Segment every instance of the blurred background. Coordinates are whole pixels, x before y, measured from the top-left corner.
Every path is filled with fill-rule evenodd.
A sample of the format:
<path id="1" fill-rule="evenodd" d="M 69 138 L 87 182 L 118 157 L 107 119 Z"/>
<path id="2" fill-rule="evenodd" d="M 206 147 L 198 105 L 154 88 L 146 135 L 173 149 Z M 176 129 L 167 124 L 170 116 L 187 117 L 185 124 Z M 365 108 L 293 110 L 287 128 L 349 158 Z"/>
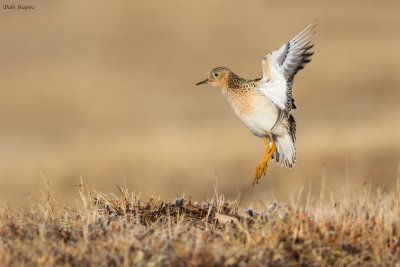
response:
<path id="1" fill-rule="evenodd" d="M 400 1 L 394 1 L 219 1 L 132 1 L 128 3 L 114 3 L 96 0 L 83 2 L 65 1 L 32 1 L 36 8 L 28 12 L 1 9 L 0 22 L 0 178 L 2 199 L 29 200 L 42 189 L 44 175 L 60 200 L 71 201 L 78 196 L 77 189 L 81 176 L 86 184 L 104 192 L 118 192 L 116 185 L 126 185 L 128 189 L 170 200 L 183 195 L 201 200 L 213 195 L 213 185 L 218 184 L 218 191 L 230 199 L 240 196 L 244 205 L 268 198 L 283 201 L 297 196 L 301 188 L 319 196 L 322 183 L 327 196 L 338 196 L 347 184 L 358 190 L 367 184 L 391 191 L 397 179 L 400 156 L 400 50 Z M 254 171 L 265 150 L 264 142 L 253 135 L 235 116 L 226 100 L 215 88 L 208 86 L 195 87 L 194 83 L 207 78 L 212 67 L 227 66 L 242 77 L 255 78 L 261 76 L 261 58 L 283 44 L 316 19 L 318 23 L 313 60 L 296 77 L 293 90 L 298 109 L 293 112 L 297 122 L 297 143 L 298 161 L 294 169 L 286 169 L 270 163 L 268 172 L 253 189 L 252 182 Z M 0 4 L 13 4 L 12 0 Z"/>

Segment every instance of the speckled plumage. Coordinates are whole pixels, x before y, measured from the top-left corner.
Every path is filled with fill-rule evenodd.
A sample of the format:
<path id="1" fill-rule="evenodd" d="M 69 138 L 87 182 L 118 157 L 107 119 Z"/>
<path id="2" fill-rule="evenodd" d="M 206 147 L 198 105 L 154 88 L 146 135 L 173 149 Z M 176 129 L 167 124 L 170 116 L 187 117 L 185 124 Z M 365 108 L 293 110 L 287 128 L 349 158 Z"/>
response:
<path id="1" fill-rule="evenodd" d="M 294 77 L 298 71 L 304 68 L 304 65 L 311 61 L 311 57 L 313 53 L 308 51 L 313 47 L 308 40 L 315 26 L 310 25 L 289 42 L 285 44 L 279 49 L 265 56 L 262 62 L 263 77 L 251 80 L 242 78 L 226 67 L 217 67 L 212 70 L 209 78 L 197 84 L 198 85 L 208 83 L 221 90 L 236 114 L 250 130 L 254 134 L 263 139 L 267 147 L 267 151 L 257 167 L 254 182 L 257 182 L 261 175 L 265 173 L 267 164 L 270 158 L 275 158 L 277 162 L 289 168 L 293 167 L 296 162 L 295 136 L 296 130 L 296 123 L 293 116 L 289 113 L 296 108 L 292 94 L 292 89 Z"/>

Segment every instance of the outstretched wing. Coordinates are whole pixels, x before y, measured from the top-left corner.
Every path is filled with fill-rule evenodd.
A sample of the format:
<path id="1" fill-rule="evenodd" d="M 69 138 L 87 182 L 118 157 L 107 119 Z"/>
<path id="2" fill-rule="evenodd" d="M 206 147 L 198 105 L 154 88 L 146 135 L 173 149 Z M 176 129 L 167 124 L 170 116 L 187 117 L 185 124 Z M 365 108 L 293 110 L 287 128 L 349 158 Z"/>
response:
<path id="1" fill-rule="evenodd" d="M 308 39 L 313 35 L 315 26 L 314 24 L 310 24 L 306 28 L 290 41 L 285 44 L 277 50 L 267 55 L 262 62 L 263 76 L 257 89 L 270 98 L 283 112 L 288 117 L 292 108 L 295 108 L 292 96 L 292 86 L 294 77 L 298 71 L 304 68 L 304 65 L 311 61 L 311 57 L 314 53 L 308 51 L 314 46 Z"/>

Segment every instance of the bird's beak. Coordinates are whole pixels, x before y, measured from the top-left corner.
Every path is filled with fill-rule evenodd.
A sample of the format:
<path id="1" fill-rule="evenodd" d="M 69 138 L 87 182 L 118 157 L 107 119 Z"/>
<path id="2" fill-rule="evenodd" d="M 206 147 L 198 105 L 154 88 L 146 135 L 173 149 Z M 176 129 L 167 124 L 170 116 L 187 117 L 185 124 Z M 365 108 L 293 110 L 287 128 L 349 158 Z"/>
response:
<path id="1" fill-rule="evenodd" d="M 196 82 L 196 86 L 203 84 L 204 84 L 208 83 L 208 79 L 206 79 L 204 80 L 197 83 Z"/>

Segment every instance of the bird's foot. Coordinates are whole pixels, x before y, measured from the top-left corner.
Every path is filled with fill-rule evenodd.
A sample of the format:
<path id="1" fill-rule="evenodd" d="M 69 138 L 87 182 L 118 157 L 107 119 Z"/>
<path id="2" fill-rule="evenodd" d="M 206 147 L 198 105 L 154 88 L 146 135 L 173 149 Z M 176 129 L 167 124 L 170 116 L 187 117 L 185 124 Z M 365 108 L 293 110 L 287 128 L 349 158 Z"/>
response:
<path id="1" fill-rule="evenodd" d="M 265 174 L 267 170 L 267 165 L 271 157 L 274 153 L 276 151 L 276 147 L 274 143 L 272 135 L 269 133 L 268 132 L 272 145 L 272 147 L 270 147 L 268 140 L 266 137 L 263 137 L 263 139 L 265 143 L 267 148 L 265 153 L 263 157 L 257 167 L 256 170 L 253 181 L 253 186 L 256 184 L 258 184 L 258 182 L 262 175 L 266 175 Z"/>
<path id="2" fill-rule="evenodd" d="M 267 169 L 267 165 L 268 161 L 263 159 L 265 159 L 265 155 L 262 160 L 258 166 L 257 166 L 254 177 L 253 182 L 253 187 L 256 184 L 258 184 L 258 182 L 262 175 L 265 175 Z"/>

